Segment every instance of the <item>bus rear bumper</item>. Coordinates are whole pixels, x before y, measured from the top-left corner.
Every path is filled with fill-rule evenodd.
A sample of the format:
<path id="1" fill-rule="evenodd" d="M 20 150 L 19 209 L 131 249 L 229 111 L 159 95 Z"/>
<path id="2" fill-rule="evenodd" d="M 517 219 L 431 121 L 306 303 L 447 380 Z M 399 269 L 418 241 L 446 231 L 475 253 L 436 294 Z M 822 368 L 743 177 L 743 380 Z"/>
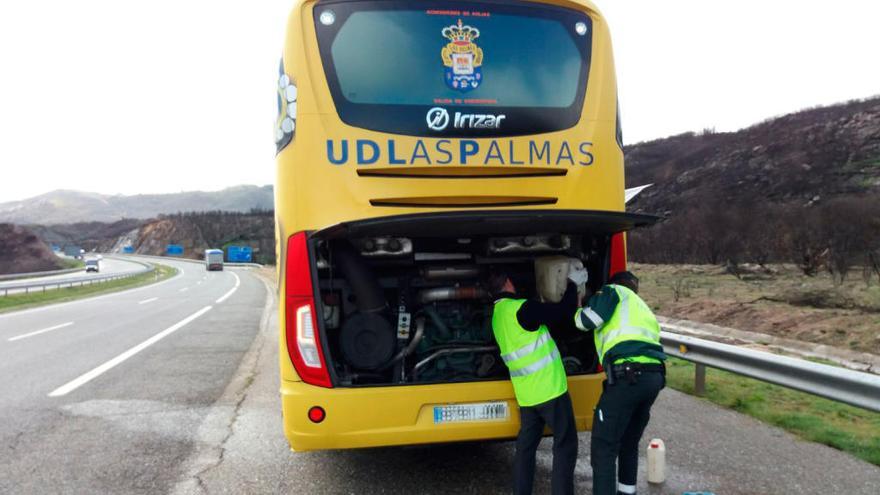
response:
<path id="1" fill-rule="evenodd" d="M 448 384 L 325 389 L 300 382 L 282 381 L 281 390 L 284 431 L 292 450 L 299 451 L 358 448 L 504 439 L 515 438 L 519 429 L 519 411 L 509 381 L 480 382 Z M 434 406 L 454 404 L 490 402 L 503 401 L 507 403 L 509 414 L 505 420 L 437 424 L 434 420 Z M 569 389 L 575 410 L 577 428 L 581 431 L 589 429 L 592 422 L 593 411 L 601 392 L 602 374 L 569 377 Z M 327 413 L 320 423 L 311 422 L 307 412 L 316 405 Z"/>

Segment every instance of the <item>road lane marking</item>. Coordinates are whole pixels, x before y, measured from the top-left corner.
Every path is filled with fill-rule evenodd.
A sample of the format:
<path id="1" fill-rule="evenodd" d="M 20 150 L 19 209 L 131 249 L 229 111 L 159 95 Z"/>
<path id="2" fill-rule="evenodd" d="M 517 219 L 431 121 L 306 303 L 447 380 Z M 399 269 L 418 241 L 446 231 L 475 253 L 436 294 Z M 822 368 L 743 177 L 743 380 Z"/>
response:
<path id="1" fill-rule="evenodd" d="M 138 304 L 145 304 L 158 300 L 158 297 L 153 297 L 139 302 Z"/>
<path id="2" fill-rule="evenodd" d="M 132 348 L 126 351 L 105 363 L 54 390 L 47 395 L 50 397 L 58 397 L 63 396 L 73 391 L 116 366 L 167 336 L 183 327 L 198 318 L 212 309 L 212 306 L 207 306 L 170 327 Z"/>
<path id="3" fill-rule="evenodd" d="M 69 322 L 62 324 L 40 330 L 17 336 L 9 338 L 8 341 L 10 342 L 26 338 L 44 333 L 66 327 L 71 325 L 75 322 Z"/>
<path id="4" fill-rule="evenodd" d="M 190 482 L 221 463 L 227 440 L 237 426 L 236 419 L 240 409 L 225 406 L 225 404 L 242 404 L 246 397 L 250 398 L 259 393 L 259 381 L 252 378 L 259 373 L 264 362 L 268 361 L 264 350 L 277 344 L 277 330 L 272 318 L 277 316 L 277 306 L 275 298 L 275 291 L 263 277 L 257 276 L 266 289 L 265 302 L 259 328 L 251 345 L 241 360 L 240 364 L 219 398 L 212 404 L 194 432 L 192 439 L 195 444 L 193 451 L 184 462 L 179 463 L 181 473 L 185 473 L 168 493 L 175 495 L 189 494 L 193 491 Z"/>
<path id="5" fill-rule="evenodd" d="M 229 272 L 234 276 L 236 280 L 235 286 L 229 291 L 217 300 L 214 304 L 220 304 L 228 298 L 237 290 L 240 285 L 240 279 L 236 273 Z"/>
<path id="6" fill-rule="evenodd" d="M 190 289 L 188 287 L 184 287 L 179 290 L 179 292 L 184 292 Z"/>

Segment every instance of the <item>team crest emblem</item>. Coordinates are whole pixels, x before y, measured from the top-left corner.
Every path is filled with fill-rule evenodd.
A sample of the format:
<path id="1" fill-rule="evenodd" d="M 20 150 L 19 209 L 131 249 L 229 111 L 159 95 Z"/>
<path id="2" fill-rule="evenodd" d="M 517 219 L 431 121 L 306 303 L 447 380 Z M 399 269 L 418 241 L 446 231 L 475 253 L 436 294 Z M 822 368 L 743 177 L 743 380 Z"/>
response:
<path id="1" fill-rule="evenodd" d="M 481 68 L 483 57 L 483 51 L 474 42 L 480 35 L 480 31 L 476 28 L 463 24 L 460 18 L 456 24 L 443 28 L 442 35 L 451 41 L 441 49 L 441 57 L 445 67 L 445 83 L 452 89 L 464 92 L 477 88 L 482 82 L 482 75 Z"/>

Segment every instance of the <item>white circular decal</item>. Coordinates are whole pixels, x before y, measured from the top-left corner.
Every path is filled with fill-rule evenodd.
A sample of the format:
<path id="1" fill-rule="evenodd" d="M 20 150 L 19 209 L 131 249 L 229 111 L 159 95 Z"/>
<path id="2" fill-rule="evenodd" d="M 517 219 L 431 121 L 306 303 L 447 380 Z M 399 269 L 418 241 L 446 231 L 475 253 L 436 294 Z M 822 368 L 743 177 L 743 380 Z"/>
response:
<path id="1" fill-rule="evenodd" d="M 427 112 L 426 121 L 429 128 L 436 131 L 442 131 L 449 125 L 449 115 L 446 109 L 439 107 L 434 107 Z"/>

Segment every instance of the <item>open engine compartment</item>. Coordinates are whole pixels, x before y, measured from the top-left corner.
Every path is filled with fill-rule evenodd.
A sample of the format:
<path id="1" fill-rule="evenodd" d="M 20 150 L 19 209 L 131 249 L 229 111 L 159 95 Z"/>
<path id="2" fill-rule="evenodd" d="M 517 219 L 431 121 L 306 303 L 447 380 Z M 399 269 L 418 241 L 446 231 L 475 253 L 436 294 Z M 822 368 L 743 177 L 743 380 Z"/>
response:
<path id="1" fill-rule="evenodd" d="M 443 237 L 363 237 L 316 240 L 312 247 L 317 269 L 317 314 L 324 341 L 325 354 L 335 386 L 355 386 L 440 383 L 506 379 L 508 375 L 494 339 L 491 326 L 493 303 L 483 285 L 486 274 L 493 268 L 500 268 L 510 275 L 517 289 L 517 297 L 537 297 L 535 260 L 552 256 L 563 256 L 580 260 L 590 273 L 588 291 L 594 291 L 604 282 L 608 271 L 610 235 L 571 235 L 552 232 L 538 235 Z M 596 373 L 597 366 L 592 336 L 574 329 L 573 319 L 550 328 L 569 374 Z"/>

